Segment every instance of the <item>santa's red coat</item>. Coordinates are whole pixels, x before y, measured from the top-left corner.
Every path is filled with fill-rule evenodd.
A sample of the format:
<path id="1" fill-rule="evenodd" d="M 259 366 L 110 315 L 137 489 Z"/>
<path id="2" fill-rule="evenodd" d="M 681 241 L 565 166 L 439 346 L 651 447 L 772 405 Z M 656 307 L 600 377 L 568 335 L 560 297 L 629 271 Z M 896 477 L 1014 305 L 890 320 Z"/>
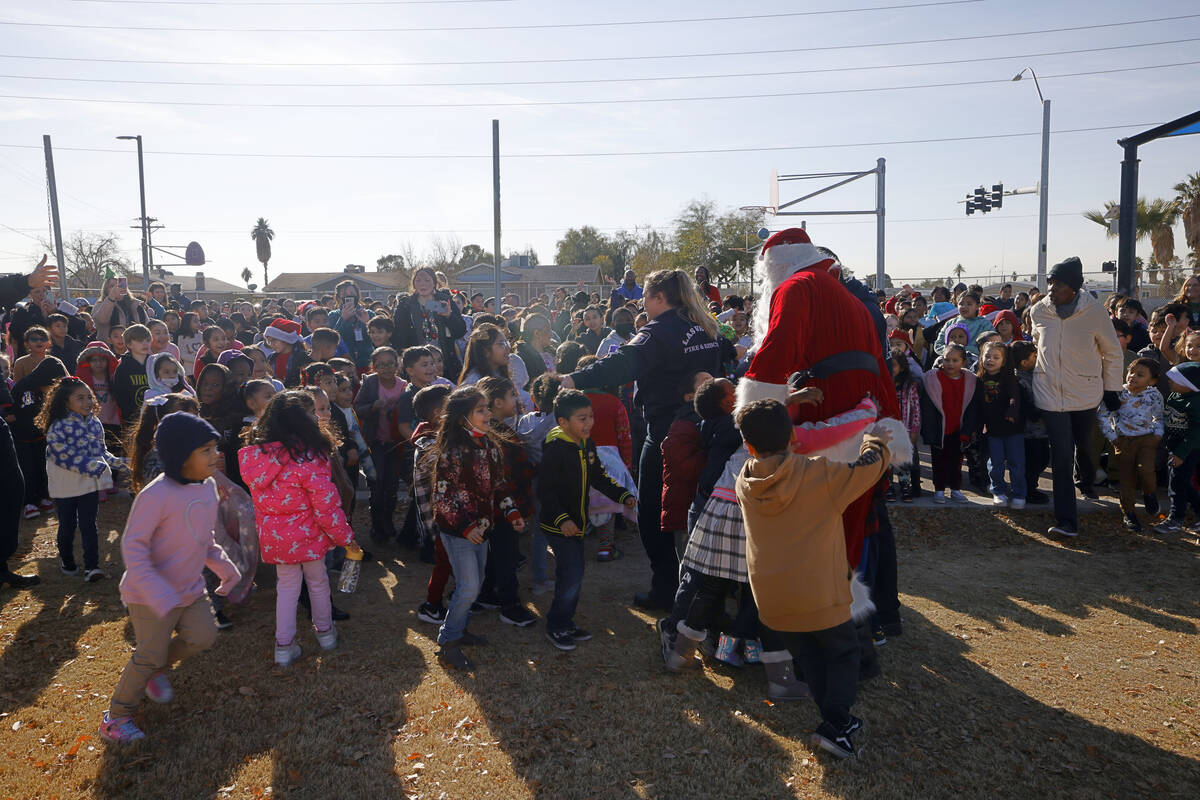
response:
<path id="1" fill-rule="evenodd" d="M 738 392 L 745 399 L 757 396 L 786 396 L 786 381 L 793 372 L 811 367 L 826 358 L 846 351 L 859 350 L 875 354 L 878 364 L 878 375 L 862 370 L 840 372 L 824 379 L 813 379 L 806 385 L 819 388 L 825 396 L 820 404 L 790 406 L 796 423 L 824 420 L 852 409 L 868 394 L 877 400 L 882 417 L 899 417 L 899 410 L 894 385 L 882 353 L 882 345 L 871 314 L 861 301 L 850 293 L 822 264 L 800 270 L 782 282 L 771 296 L 769 327 L 744 378 L 754 382 L 746 393 Z M 869 493 L 850 506 L 843 515 L 848 558 L 853 567 L 860 559 L 872 498 Z"/>

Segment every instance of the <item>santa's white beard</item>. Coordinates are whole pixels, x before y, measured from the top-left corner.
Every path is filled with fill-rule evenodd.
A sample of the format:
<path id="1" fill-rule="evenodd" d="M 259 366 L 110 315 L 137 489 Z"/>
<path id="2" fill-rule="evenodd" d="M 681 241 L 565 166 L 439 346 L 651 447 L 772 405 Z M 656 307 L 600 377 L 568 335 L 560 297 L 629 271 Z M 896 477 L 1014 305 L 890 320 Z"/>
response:
<path id="1" fill-rule="evenodd" d="M 770 302 L 774 292 L 785 280 L 800 270 L 826 260 L 831 260 L 811 244 L 794 244 L 790 245 L 777 245 L 767 250 L 764 256 L 756 260 L 754 270 L 756 285 L 761 287 L 756 299 L 752 321 L 754 346 L 757 350 L 769 327 L 770 313 Z"/>

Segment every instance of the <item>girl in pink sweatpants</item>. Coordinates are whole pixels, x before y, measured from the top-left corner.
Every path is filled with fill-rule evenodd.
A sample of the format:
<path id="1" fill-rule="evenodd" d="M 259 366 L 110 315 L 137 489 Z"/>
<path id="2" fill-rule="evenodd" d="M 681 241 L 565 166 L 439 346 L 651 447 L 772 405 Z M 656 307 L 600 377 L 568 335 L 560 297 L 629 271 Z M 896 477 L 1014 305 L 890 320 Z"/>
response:
<path id="1" fill-rule="evenodd" d="M 312 619 L 318 642 L 325 651 L 336 647 L 337 635 L 332 620 L 330 586 L 323 555 L 334 546 L 349 546 L 354 535 L 341 507 L 338 493 L 331 477 L 329 457 L 337 442 L 317 420 L 310 395 L 294 390 L 275 395 L 251 430 L 247 446 L 239 450 L 239 464 L 253 499 L 263 562 L 277 565 L 277 590 L 275 664 L 289 666 L 302 652 L 297 640 L 296 615 L 302 580 L 307 585 L 312 608 Z"/>

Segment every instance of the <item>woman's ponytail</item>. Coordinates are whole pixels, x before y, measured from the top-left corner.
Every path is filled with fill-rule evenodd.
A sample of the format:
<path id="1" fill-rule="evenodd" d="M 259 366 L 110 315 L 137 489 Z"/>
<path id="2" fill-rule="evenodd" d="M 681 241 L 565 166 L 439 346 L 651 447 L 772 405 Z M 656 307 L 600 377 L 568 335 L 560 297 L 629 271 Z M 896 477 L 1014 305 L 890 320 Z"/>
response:
<path id="1" fill-rule="evenodd" d="M 678 308 L 679 312 L 704 329 L 709 336 L 715 339 L 719 336 L 719 326 L 717 321 L 707 308 L 707 299 L 701 293 L 693 278 L 681 269 L 655 271 L 646 278 L 644 294 L 661 294 L 670 306 Z"/>

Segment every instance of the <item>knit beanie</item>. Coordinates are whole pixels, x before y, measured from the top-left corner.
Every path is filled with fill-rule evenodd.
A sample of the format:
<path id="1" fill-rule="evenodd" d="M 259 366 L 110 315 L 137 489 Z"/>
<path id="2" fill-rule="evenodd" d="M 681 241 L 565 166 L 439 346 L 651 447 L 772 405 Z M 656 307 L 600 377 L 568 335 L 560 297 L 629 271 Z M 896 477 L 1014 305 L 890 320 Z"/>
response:
<path id="1" fill-rule="evenodd" d="M 1059 280 L 1077 292 L 1083 287 L 1083 269 L 1081 261 L 1078 257 L 1073 256 L 1053 266 L 1047 276 L 1048 282 Z"/>
<path id="2" fill-rule="evenodd" d="M 185 484 L 196 482 L 183 478 L 182 470 L 185 463 L 195 450 L 212 441 L 220 440 L 218 433 L 208 422 L 197 416 L 186 412 L 181 411 L 171 413 L 162 418 L 156 430 L 154 441 L 165 474 L 174 481 Z"/>
<path id="3" fill-rule="evenodd" d="M 1167 377 L 1173 382 L 1186 387 L 1193 392 L 1200 391 L 1200 363 L 1194 362 L 1185 362 L 1171 368 L 1167 373 Z"/>

